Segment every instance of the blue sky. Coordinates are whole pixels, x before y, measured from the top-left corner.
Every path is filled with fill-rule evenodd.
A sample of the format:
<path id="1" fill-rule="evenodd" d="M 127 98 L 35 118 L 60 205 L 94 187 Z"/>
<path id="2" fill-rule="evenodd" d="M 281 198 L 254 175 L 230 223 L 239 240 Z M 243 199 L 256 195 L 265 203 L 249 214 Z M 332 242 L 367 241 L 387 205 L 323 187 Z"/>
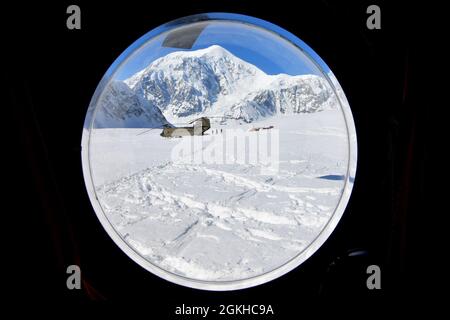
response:
<path id="1" fill-rule="evenodd" d="M 308 59 L 304 53 L 299 50 L 292 44 L 276 34 L 251 25 L 239 23 L 231 23 L 223 21 L 210 24 L 206 27 L 197 39 L 192 50 L 202 49 L 214 45 L 220 45 L 238 57 L 256 66 L 268 74 L 275 74 L 284 73 L 292 75 L 309 74 L 320 74 L 319 69 Z M 116 78 L 120 80 L 126 79 L 146 67 L 153 61 L 174 51 L 181 51 L 177 48 L 164 48 L 161 45 L 167 34 L 163 33 L 147 42 L 135 53 L 126 60 L 117 71 Z M 317 55 L 308 48 L 306 48 L 309 54 L 316 58 Z M 328 72 L 328 67 L 320 61 L 322 69 Z"/>

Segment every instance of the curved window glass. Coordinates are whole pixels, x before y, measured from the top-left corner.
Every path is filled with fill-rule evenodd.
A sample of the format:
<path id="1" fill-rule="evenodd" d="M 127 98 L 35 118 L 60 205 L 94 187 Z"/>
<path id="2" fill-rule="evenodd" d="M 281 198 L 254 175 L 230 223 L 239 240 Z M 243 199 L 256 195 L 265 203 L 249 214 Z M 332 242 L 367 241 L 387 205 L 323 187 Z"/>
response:
<path id="1" fill-rule="evenodd" d="M 105 229 L 119 247 L 131 258 L 149 271 L 172 282 L 191 287 L 212 290 L 230 290 L 258 285 L 278 277 L 298 266 L 314 253 L 330 235 L 341 217 L 349 199 L 356 168 L 356 134 L 350 108 L 342 89 L 328 66 L 302 41 L 288 32 L 268 22 L 251 17 L 233 14 L 210 13 L 183 18 L 163 25 L 145 35 L 134 43 L 115 61 L 99 84 L 88 109 L 83 133 L 82 150 L 83 169 L 86 185 L 95 211 Z"/>

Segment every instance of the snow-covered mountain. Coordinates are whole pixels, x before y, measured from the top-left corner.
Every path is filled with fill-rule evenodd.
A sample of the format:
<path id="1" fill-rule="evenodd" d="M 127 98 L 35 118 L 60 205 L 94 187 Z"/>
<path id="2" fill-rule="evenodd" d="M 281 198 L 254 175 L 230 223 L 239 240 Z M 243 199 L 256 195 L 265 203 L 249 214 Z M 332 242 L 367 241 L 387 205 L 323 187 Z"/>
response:
<path id="1" fill-rule="evenodd" d="M 313 112 L 326 108 L 332 108 L 336 102 L 335 96 L 324 78 L 313 75 L 290 76 L 285 74 L 273 75 L 267 75 L 255 66 L 240 59 L 222 47 L 215 45 L 204 49 L 193 51 L 180 51 L 169 54 L 156 60 L 145 69 L 125 81 L 135 93 L 143 97 L 152 104 L 158 106 L 169 121 L 176 121 L 180 118 L 191 117 L 198 117 L 199 115 L 222 116 L 237 118 L 250 122 L 275 113 L 292 113 Z"/>
<path id="2" fill-rule="evenodd" d="M 133 126 L 160 126 L 167 120 L 171 123 L 180 123 L 204 115 L 223 120 L 231 118 L 246 122 L 250 122 L 276 114 L 308 113 L 336 107 L 337 103 L 336 97 L 324 78 L 314 75 L 291 76 L 286 74 L 268 75 L 253 65 L 242 60 L 220 46 L 214 45 L 207 48 L 194 51 L 179 51 L 171 53 L 154 61 L 147 67 L 123 82 L 114 82 L 102 101 L 103 114 L 98 122 L 106 126 L 108 121 Z M 158 110 L 165 116 L 164 120 Z"/>
<path id="3" fill-rule="evenodd" d="M 331 89 L 328 85 L 325 79 L 314 75 L 291 76 L 284 74 L 272 76 L 265 75 L 266 81 L 264 86 L 254 88 L 241 99 L 230 106 L 229 110 L 225 111 L 224 115 L 249 122 L 256 120 L 278 113 L 284 114 L 305 113 L 310 113 L 323 110 L 336 108 L 337 101 Z"/>
<path id="4" fill-rule="evenodd" d="M 168 122 L 158 108 L 151 105 L 148 101 L 131 90 L 124 82 L 118 81 L 112 81 L 105 89 L 99 101 L 95 118 L 94 127 L 99 128 L 120 128 L 161 127 Z"/>

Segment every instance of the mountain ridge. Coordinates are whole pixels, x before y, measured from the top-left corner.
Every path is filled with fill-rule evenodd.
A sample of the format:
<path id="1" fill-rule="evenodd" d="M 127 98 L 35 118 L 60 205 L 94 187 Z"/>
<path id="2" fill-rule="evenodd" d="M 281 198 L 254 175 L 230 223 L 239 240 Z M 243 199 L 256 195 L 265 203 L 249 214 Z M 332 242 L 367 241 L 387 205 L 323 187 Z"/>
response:
<path id="1" fill-rule="evenodd" d="M 145 68 L 122 82 L 130 91 L 122 96 L 133 106 L 132 111 L 137 111 L 136 104 L 141 101 L 143 110 L 150 110 L 152 120 L 158 120 L 158 109 L 168 122 L 174 123 L 191 119 L 201 116 L 232 118 L 246 122 L 253 122 L 279 113 L 283 114 L 308 113 L 336 107 L 337 100 L 331 88 L 325 78 L 314 75 L 299 75 L 293 76 L 285 74 L 269 75 L 253 65 L 237 57 L 225 49 L 215 44 L 207 48 L 191 51 L 176 51 L 155 60 Z M 137 96 L 136 101 L 127 96 L 133 94 Z"/>

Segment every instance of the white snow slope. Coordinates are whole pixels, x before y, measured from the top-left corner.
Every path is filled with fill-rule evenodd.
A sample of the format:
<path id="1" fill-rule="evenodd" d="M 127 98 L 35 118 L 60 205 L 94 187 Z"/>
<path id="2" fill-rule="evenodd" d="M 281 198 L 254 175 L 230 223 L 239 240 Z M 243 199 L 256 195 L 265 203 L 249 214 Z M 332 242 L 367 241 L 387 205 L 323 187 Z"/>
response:
<path id="1" fill-rule="evenodd" d="M 96 129 L 92 134 L 92 167 L 99 200 L 110 221 L 131 246 L 152 262 L 175 273 L 201 280 L 236 280 L 258 275 L 278 267 L 301 252 L 320 232 L 332 214 L 338 202 L 345 181 L 321 179 L 325 175 L 346 175 L 347 136 L 338 110 L 328 110 L 323 112 L 300 115 L 276 116 L 257 123 L 263 126 L 273 125 L 280 130 L 280 153 L 278 174 L 263 175 L 258 165 L 244 164 L 194 164 L 173 162 L 171 150 L 182 140 L 191 138 L 170 139 L 159 136 L 160 130 L 153 130 L 145 134 L 143 129 Z M 213 135 L 192 138 L 206 141 L 206 145 L 217 143 Z M 239 127 L 246 130 L 254 125 L 248 124 Z M 193 151 L 197 153 L 205 152 L 203 147 Z"/>

